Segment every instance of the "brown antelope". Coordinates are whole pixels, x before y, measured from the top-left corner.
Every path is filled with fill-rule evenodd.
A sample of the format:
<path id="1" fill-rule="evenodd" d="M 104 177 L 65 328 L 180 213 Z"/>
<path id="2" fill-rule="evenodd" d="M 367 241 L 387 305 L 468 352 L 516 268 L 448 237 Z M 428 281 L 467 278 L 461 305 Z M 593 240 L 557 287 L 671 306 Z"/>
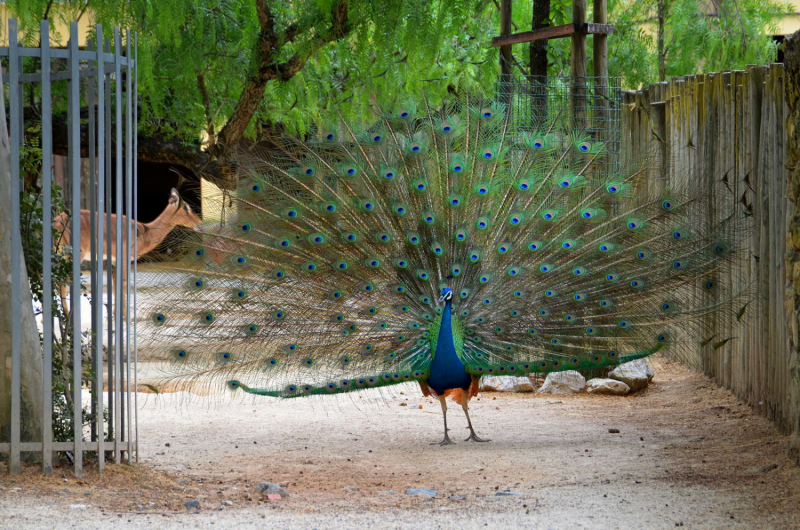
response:
<path id="1" fill-rule="evenodd" d="M 133 241 L 130 242 L 129 260 L 133 261 L 155 249 L 175 227 L 182 226 L 199 230 L 202 219 L 194 213 L 189 205 L 183 202 L 176 189 L 172 188 L 167 206 L 163 212 L 153 221 L 149 223 L 135 223 L 131 220 L 131 239 L 135 230 L 138 237 L 135 254 Z M 100 250 L 104 260 L 110 259 L 112 263 L 116 264 L 117 251 L 116 214 L 111 214 L 111 226 L 104 224 L 104 236 Z M 91 247 L 91 211 L 81 209 L 80 214 L 80 228 L 81 232 L 80 251 L 80 260 L 82 261 L 89 256 Z M 71 243 L 70 231 L 71 218 L 66 212 L 56 217 L 52 226 L 62 234 L 57 243 L 59 250 Z M 126 280 L 126 267 L 121 268 L 123 287 Z M 110 229 L 111 256 L 107 256 L 109 231 Z M 127 218 L 122 216 L 123 238 L 125 238 L 125 225 Z M 116 281 L 116 269 L 112 278 L 112 288 Z M 62 287 L 62 302 L 65 293 Z"/>

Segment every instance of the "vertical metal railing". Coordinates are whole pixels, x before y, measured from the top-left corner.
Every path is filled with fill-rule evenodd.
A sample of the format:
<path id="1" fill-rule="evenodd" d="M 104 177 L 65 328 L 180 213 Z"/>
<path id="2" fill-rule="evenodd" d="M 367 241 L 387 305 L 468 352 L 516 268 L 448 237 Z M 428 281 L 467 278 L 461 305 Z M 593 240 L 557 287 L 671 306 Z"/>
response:
<path id="1" fill-rule="evenodd" d="M 138 77 L 136 36 L 114 29 L 113 46 L 98 23 L 93 40 L 80 47 L 77 23 L 70 24 L 70 39 L 66 48 L 51 47 L 49 22 L 41 21 L 39 48 L 20 47 L 16 20 L 8 20 L 8 47 L 0 49 L 0 58 L 8 57 L 7 79 L 9 111 L 11 190 L 0 190 L 11 195 L 12 273 L 11 300 L 14 311 L 0 318 L 11 318 L 11 351 L 10 420 L 8 441 L 0 438 L 0 455 L 8 454 L 9 473 L 20 473 L 22 453 L 40 453 L 43 473 L 52 473 L 54 452 L 71 453 L 75 475 L 82 476 L 86 452 L 96 453 L 98 470 L 103 470 L 107 451 L 111 451 L 115 462 L 131 462 L 137 446 L 136 407 L 131 398 L 131 373 L 135 373 L 136 341 L 131 324 L 135 325 L 135 304 L 128 303 L 135 294 L 135 266 L 130 266 L 137 256 L 136 87 Z M 31 368 L 22 363 L 38 356 L 21 353 L 20 307 L 24 286 L 19 254 L 21 248 L 21 152 L 25 143 L 24 89 L 27 83 L 41 83 L 41 158 L 42 258 L 42 388 L 27 391 L 42 392 L 42 440 L 21 440 L 27 418 L 21 415 L 23 395 L 20 372 Z M 70 247 L 56 249 L 72 259 L 68 317 L 61 313 L 72 336 L 68 400 L 72 401 L 73 417 L 72 440 L 55 440 L 52 424 L 55 309 L 68 302 L 55 295 L 53 219 L 53 204 L 54 179 L 53 88 L 67 88 L 67 174 L 63 204 L 70 218 L 60 239 L 68 235 Z M 89 314 L 81 314 L 82 292 L 81 259 L 85 253 L 88 260 L 88 285 L 83 286 L 92 306 Z M 84 407 L 91 411 L 88 433 L 84 433 Z M 83 333 L 85 319 L 90 319 L 88 342 Z M 88 389 L 94 398 L 87 401 L 83 392 Z M 104 372 L 104 350 L 107 354 L 107 376 Z M 84 367 L 92 377 L 87 384 Z M 82 157 L 88 157 L 88 164 L 82 164 Z"/>

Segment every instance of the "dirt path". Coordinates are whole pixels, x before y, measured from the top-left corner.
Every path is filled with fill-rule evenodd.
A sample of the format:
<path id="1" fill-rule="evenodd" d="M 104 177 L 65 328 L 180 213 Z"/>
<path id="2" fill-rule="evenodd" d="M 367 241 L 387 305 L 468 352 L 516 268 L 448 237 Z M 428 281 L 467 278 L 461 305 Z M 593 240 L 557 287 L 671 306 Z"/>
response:
<path id="1" fill-rule="evenodd" d="M 441 414 L 437 403 L 421 397 L 413 387 L 376 405 L 376 396 L 341 396 L 338 401 L 272 400 L 233 402 L 196 398 L 189 404 L 178 402 L 186 396 L 170 395 L 143 403 L 139 424 L 143 467 L 112 466 L 101 478 L 92 473 L 79 482 L 65 472 L 43 478 L 32 468 L 22 477 L 8 477 L 0 466 L 0 528 L 45 528 L 160 527 L 229 528 L 256 525 L 261 528 L 353 528 L 370 524 L 380 528 L 699 528 L 800 528 L 800 469 L 784 459 L 786 439 L 776 434 L 771 425 L 703 377 L 670 363 L 659 363 L 653 386 L 636 396 L 622 397 L 485 394 L 473 404 L 473 419 L 479 434 L 493 439 L 489 444 L 464 443 L 466 423 L 458 406 L 451 407 L 449 417 L 455 446 L 441 447 L 428 444 L 441 438 Z M 264 502 L 252 489 L 259 481 L 289 482 L 290 499 Z M 405 495 L 407 488 L 437 489 L 436 497 Z M 190 514 L 183 504 L 197 499 L 202 507 Z M 506 489 L 516 495 L 496 495 Z"/>

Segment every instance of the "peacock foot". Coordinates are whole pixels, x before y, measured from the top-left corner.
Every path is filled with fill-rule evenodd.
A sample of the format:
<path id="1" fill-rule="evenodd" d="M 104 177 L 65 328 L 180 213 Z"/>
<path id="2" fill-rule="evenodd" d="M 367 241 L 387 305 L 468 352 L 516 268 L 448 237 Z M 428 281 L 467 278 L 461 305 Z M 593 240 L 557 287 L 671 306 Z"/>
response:
<path id="1" fill-rule="evenodd" d="M 471 433 L 469 437 L 464 440 L 464 441 L 483 442 L 489 442 L 492 440 L 488 439 L 483 439 L 477 436 L 474 431 L 471 431 Z"/>
<path id="2" fill-rule="evenodd" d="M 429 444 L 432 445 L 438 445 L 442 446 L 449 445 L 455 445 L 455 443 L 449 439 L 449 437 L 446 433 L 444 439 L 440 442 L 433 442 Z"/>

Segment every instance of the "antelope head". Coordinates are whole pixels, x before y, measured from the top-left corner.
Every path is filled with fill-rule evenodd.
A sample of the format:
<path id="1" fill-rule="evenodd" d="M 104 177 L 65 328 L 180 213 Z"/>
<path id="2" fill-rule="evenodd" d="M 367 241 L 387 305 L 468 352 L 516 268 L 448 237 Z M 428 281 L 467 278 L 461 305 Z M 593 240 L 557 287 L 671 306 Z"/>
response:
<path id="1" fill-rule="evenodd" d="M 174 212 L 171 221 L 174 226 L 182 226 L 190 228 L 196 231 L 200 231 L 200 226 L 202 223 L 202 219 L 192 211 L 190 205 L 182 200 L 175 188 L 172 188 L 168 204 L 168 208 L 173 208 Z"/>

